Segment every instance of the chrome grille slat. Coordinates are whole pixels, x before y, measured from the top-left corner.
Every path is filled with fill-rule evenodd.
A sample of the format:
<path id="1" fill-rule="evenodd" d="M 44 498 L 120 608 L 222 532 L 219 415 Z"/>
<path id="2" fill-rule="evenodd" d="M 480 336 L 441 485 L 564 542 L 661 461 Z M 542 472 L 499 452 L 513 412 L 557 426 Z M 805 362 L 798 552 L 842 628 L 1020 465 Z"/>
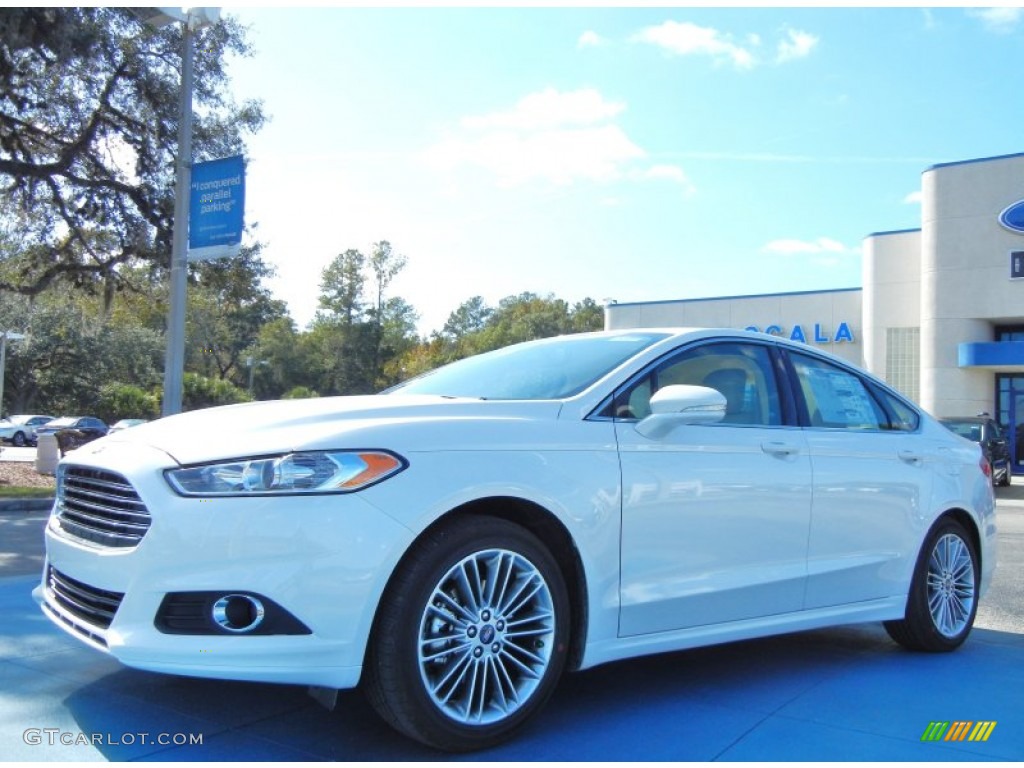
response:
<path id="1" fill-rule="evenodd" d="M 111 491 L 119 491 L 124 495 L 129 497 L 134 494 L 134 490 L 128 481 L 123 478 L 119 480 L 115 474 L 107 472 L 103 472 L 106 477 L 102 478 L 89 476 L 80 474 L 75 477 L 75 481 L 79 486 L 84 487 L 92 485 Z M 99 470 L 93 470 L 96 472 L 102 472 Z"/>
<path id="2" fill-rule="evenodd" d="M 91 516 L 73 513 L 66 513 L 61 523 L 66 522 L 96 529 L 101 529 L 115 535 L 132 535 L 141 536 L 148 528 L 148 523 L 130 523 L 126 521 L 113 522 L 105 518 L 97 516 Z M 118 533 L 122 530 L 130 531 L 128 534 Z"/>
<path id="3" fill-rule="evenodd" d="M 91 501 L 95 503 L 120 504 L 133 505 L 144 510 L 145 506 L 140 500 L 130 498 L 123 495 L 113 495 L 89 490 L 84 487 L 74 487 L 70 488 L 65 488 L 65 493 L 77 499 L 82 503 L 88 503 Z"/>
<path id="4" fill-rule="evenodd" d="M 148 510 L 129 481 L 119 474 L 110 471 L 72 465 L 62 466 L 58 492 L 56 518 L 62 531 L 68 535 L 105 547 L 124 548 L 136 546 L 148 530 L 151 520 Z"/>
<path id="5" fill-rule="evenodd" d="M 99 589 L 70 578 L 50 566 L 47 575 L 47 592 L 53 607 L 77 619 L 88 627 L 105 630 L 109 627 L 124 596 L 122 593 Z"/>
<path id="6" fill-rule="evenodd" d="M 148 525 L 149 517 L 148 513 L 144 513 L 120 510 L 107 506 L 80 499 L 65 492 L 64 498 L 66 502 L 72 502 L 77 511 L 90 510 L 100 513 L 100 516 L 109 515 L 118 515 L 124 518 L 132 518 L 143 521 L 144 524 Z M 122 522 L 130 522 L 126 519 Z"/>

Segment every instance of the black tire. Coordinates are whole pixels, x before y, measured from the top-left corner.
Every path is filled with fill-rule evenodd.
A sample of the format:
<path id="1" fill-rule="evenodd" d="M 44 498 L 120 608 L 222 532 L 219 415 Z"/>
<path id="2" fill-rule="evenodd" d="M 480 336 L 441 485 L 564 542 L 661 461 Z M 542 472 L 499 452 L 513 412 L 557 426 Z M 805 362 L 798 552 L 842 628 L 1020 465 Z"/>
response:
<path id="1" fill-rule="evenodd" d="M 568 595 L 558 564 L 545 546 L 530 532 L 508 521 L 486 517 L 464 517 L 426 535 L 415 547 L 389 585 L 377 615 L 364 670 L 363 688 L 370 702 L 381 717 L 399 731 L 423 743 L 446 751 L 461 752 L 490 747 L 507 739 L 542 708 L 553 691 L 564 669 L 568 648 L 570 619 Z M 480 686 L 469 685 L 470 678 L 480 681 Z"/>
<path id="2" fill-rule="evenodd" d="M 18 431 L 13 435 L 12 440 L 13 445 L 17 447 L 24 447 L 27 443 L 26 438 L 24 432 Z"/>
<path id="3" fill-rule="evenodd" d="M 973 542 L 963 525 L 951 518 L 942 518 L 926 538 L 915 567 L 904 620 L 884 622 L 885 627 L 891 638 L 908 649 L 929 652 L 949 652 L 959 647 L 970 633 L 977 612 L 980 575 L 978 556 Z"/>

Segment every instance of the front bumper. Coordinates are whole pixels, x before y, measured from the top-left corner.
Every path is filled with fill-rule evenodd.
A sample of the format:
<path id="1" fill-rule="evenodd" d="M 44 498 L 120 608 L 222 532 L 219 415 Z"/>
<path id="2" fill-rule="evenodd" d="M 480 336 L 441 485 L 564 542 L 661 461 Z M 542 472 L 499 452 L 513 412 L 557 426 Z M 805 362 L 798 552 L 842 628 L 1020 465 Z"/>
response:
<path id="1" fill-rule="evenodd" d="M 203 677 L 316 685 L 343 689 L 357 684 L 376 605 L 395 562 L 410 542 L 411 532 L 356 494 L 246 498 L 181 498 L 172 492 L 163 478 L 163 470 L 176 465 L 167 455 L 154 449 L 112 444 L 88 456 L 73 456 L 65 463 L 87 468 L 113 470 L 130 482 L 150 517 L 149 527 L 136 545 L 112 547 L 77 535 L 74 526 L 63 525 L 59 499 L 46 529 L 47 562 L 43 580 L 34 593 L 46 615 L 69 634 L 133 667 L 160 672 Z M 272 602 L 309 631 L 302 633 L 234 633 L 225 631 L 173 634 L 156 626 L 161 605 L 170 593 L 256 594 Z"/>

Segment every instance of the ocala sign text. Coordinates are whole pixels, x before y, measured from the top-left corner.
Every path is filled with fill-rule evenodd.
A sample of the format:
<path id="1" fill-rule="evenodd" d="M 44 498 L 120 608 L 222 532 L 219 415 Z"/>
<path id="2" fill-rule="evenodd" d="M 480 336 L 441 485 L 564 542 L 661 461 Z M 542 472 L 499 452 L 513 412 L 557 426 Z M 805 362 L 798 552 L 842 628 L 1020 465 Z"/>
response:
<path id="1" fill-rule="evenodd" d="M 854 335 L 848 323 L 844 321 L 839 323 L 834 335 L 830 335 L 823 327 L 822 323 L 815 323 L 811 334 L 806 333 L 802 325 L 795 325 L 789 330 L 788 334 L 783 326 L 774 324 L 766 326 L 763 330 L 767 334 L 786 337 L 793 340 L 805 343 L 854 343 Z M 761 327 L 754 325 L 746 326 L 746 330 L 757 332 L 762 331 Z"/>

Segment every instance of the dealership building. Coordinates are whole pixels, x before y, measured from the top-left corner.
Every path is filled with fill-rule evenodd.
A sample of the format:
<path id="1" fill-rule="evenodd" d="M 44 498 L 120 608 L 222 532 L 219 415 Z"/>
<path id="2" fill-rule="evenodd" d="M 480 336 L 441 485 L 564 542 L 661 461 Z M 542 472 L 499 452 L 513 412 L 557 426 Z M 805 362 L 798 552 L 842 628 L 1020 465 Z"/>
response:
<path id="1" fill-rule="evenodd" d="M 918 229 L 874 233 L 865 237 L 861 288 L 745 296 L 607 304 L 604 323 L 608 329 L 667 326 L 694 326 L 751 328 L 818 346 L 867 369 L 937 416 L 974 415 L 985 411 L 995 416 L 1011 433 L 1024 435 L 1024 153 L 936 165 L 924 171 L 922 178 L 922 220 Z M 1024 441 L 1019 440 L 1016 465 L 1024 472 Z"/>

